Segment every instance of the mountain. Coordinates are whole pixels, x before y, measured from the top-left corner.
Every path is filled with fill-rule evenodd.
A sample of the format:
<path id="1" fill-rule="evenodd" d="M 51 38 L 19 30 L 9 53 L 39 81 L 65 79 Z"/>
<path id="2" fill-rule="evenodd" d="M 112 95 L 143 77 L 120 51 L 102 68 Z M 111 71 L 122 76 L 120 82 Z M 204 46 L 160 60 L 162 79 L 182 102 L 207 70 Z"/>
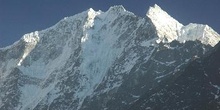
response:
<path id="1" fill-rule="evenodd" d="M 143 101 L 155 93 L 159 93 L 164 89 L 164 94 L 168 94 L 173 88 L 182 88 L 174 83 L 188 84 L 190 81 L 186 80 L 194 72 L 184 72 L 195 62 L 201 58 L 212 54 L 215 49 L 215 45 L 220 41 L 220 35 L 207 25 L 197 24 L 192 23 L 185 26 L 177 21 L 160 8 L 158 5 L 149 8 L 145 18 L 137 16 L 131 12 L 125 10 L 123 6 L 116 6 L 110 7 L 108 11 L 104 12 L 91 9 L 70 17 L 66 17 L 53 26 L 47 29 L 26 34 L 21 39 L 10 46 L 0 49 L 0 109 L 5 110 L 124 110 L 132 108 L 133 110 L 141 106 L 145 103 L 155 106 L 153 102 L 149 102 Z M 181 96 L 181 89 L 175 91 L 182 99 L 196 101 L 188 97 Z M 170 103 L 155 102 L 161 108 L 168 106 Z M 186 90 L 186 94 L 194 94 L 193 87 L 189 86 L 193 89 Z M 169 109 L 179 109 L 183 106 L 173 106 Z M 194 76 L 194 80 L 204 80 L 202 78 Z M 213 82 L 214 87 L 218 87 L 218 84 Z M 152 109 L 143 105 L 144 109 Z M 157 100 L 156 96 L 151 100 Z M 184 103 L 185 107 L 190 104 Z M 162 100 L 166 100 L 167 95 Z M 209 93 L 208 88 L 205 92 Z M 191 106 L 196 108 L 200 106 Z M 218 103 L 213 99 L 214 103 Z"/>
<path id="2" fill-rule="evenodd" d="M 219 81 L 220 75 L 220 42 L 211 53 L 201 58 L 199 58 L 190 63 L 180 74 L 177 78 L 171 81 L 167 82 L 165 82 L 162 86 L 161 84 L 162 87 L 155 88 L 151 91 L 148 91 L 140 98 L 130 107 L 130 110 L 144 110 L 151 109 L 155 110 L 168 109 L 166 110 L 173 109 L 185 109 L 189 110 L 193 109 L 200 110 L 219 110 L 220 108 L 220 79 Z"/>

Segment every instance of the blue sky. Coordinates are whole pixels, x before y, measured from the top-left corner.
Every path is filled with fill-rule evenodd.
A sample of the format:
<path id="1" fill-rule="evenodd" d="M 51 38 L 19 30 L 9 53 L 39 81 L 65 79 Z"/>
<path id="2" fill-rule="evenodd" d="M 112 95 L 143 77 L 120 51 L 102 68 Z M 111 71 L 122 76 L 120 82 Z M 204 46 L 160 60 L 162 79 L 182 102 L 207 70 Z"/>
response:
<path id="1" fill-rule="evenodd" d="M 139 16 L 145 17 L 145 14 L 150 6 L 157 4 L 163 9 L 180 22 L 184 24 L 187 24 L 191 22 L 194 23 L 208 24 L 210 26 L 216 31 L 220 34 L 220 0 L 0 0 L 0 48 L 11 44 L 21 38 L 25 34 L 33 31 L 40 30 L 47 28 L 53 25 L 63 18 L 67 16 L 71 16 L 91 8 L 95 10 L 99 10 L 106 11 L 110 6 L 117 5 L 123 5 L 127 10 L 132 12 Z"/>

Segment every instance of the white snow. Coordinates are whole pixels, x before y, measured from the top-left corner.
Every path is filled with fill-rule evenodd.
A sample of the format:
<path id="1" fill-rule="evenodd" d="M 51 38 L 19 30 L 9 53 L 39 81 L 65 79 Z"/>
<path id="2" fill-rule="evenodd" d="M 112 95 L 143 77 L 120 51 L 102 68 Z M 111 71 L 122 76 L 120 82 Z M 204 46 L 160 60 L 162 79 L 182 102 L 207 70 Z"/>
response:
<path id="1" fill-rule="evenodd" d="M 200 24 L 196 24 L 190 23 L 189 25 L 183 26 L 181 30 L 180 31 L 180 35 L 177 40 L 181 42 L 181 43 L 185 43 L 187 41 L 193 41 L 197 40 L 202 41 L 200 42 L 207 45 L 211 45 L 213 48 L 220 40 L 220 35 L 219 37 L 218 33 L 214 32 L 214 30 L 209 27 L 210 26 Z"/>
<path id="2" fill-rule="evenodd" d="M 166 43 L 173 42 L 171 41 L 176 40 L 182 43 L 184 43 L 187 41 L 193 41 L 198 40 L 202 43 L 206 45 L 211 45 L 213 48 L 220 40 L 220 35 L 216 32 L 210 27 L 206 25 L 199 24 L 195 24 L 191 23 L 188 25 L 184 26 L 176 20 L 169 15 L 164 11 L 157 5 L 153 6 L 155 7 L 150 7 L 149 11 L 147 13 L 147 17 L 149 17 L 155 26 L 157 31 L 158 37 L 159 37 L 156 42 L 159 43 L 161 42 Z"/>
<path id="3" fill-rule="evenodd" d="M 42 31 L 25 34 L 21 40 L 13 45 L 5 48 L 0 49 L 1 50 L 9 49 L 21 42 L 25 42 L 25 48 L 24 52 L 18 61 L 11 59 L 4 63 L 7 73 L 10 73 L 11 69 L 17 66 L 21 71 L 23 75 L 42 80 L 39 85 L 34 85 L 26 84 L 20 88 L 22 94 L 21 97 L 22 108 L 33 108 L 46 97 L 50 91 L 51 95 L 47 102 L 50 103 L 61 94 L 56 94 L 59 90 L 55 89 L 55 85 L 58 83 L 56 80 L 45 88 L 41 87 L 47 80 L 51 74 L 62 75 L 66 71 L 72 69 L 72 66 L 65 68 L 65 71 L 58 71 L 65 67 L 66 63 L 74 52 L 73 51 L 76 45 L 76 39 L 81 38 L 79 42 L 81 47 L 80 56 L 82 59 L 81 65 L 79 66 L 80 74 L 84 76 L 80 81 L 79 88 L 75 92 L 74 97 L 80 99 L 78 110 L 86 97 L 94 95 L 94 91 L 104 78 L 114 62 L 126 48 L 124 44 L 127 41 L 120 41 L 120 46 L 116 48 L 115 44 L 117 43 L 120 35 L 125 32 L 127 26 L 126 23 L 122 24 L 122 29 L 117 33 L 114 31 L 120 30 L 116 27 L 109 26 L 118 16 L 120 14 L 130 15 L 134 16 L 134 14 L 125 10 L 123 6 L 115 6 L 110 8 L 107 12 L 95 11 L 90 8 L 89 10 L 71 17 L 66 17 L 54 26 Z M 182 43 L 189 40 L 199 40 L 203 43 L 213 46 L 219 41 L 219 35 L 209 27 L 205 25 L 190 24 L 186 26 L 184 26 L 169 15 L 158 6 L 156 5 L 150 8 L 147 14 L 154 24 L 158 33 L 159 38 L 155 38 L 141 41 L 139 45 L 145 48 L 152 46 L 156 46 L 155 42 L 171 42 L 176 39 Z M 48 59 L 47 65 L 42 57 L 36 61 L 32 61 L 30 54 L 36 47 L 43 35 L 53 29 L 62 36 L 54 35 L 46 36 L 49 40 L 48 44 L 53 44 L 59 45 L 58 42 L 54 42 L 54 38 L 60 40 L 64 39 L 64 30 L 60 29 L 59 27 L 63 22 L 72 23 L 76 20 L 80 20 L 85 23 L 82 27 L 72 28 L 67 28 L 73 30 L 70 33 L 72 38 L 67 38 L 65 42 L 62 46 L 61 53 L 54 59 Z M 122 66 L 123 68 L 122 73 L 128 73 L 136 63 L 138 59 L 138 54 L 134 52 L 129 54 L 129 57 Z M 123 81 L 118 81 L 110 86 L 110 85 L 103 89 L 103 92 L 107 92 L 112 89 L 120 86 Z M 174 61 L 162 62 L 155 60 L 157 63 L 169 66 L 176 62 Z M 82 32 L 79 36 L 75 36 L 78 28 L 82 28 Z M 153 49 L 144 60 L 148 60 L 154 51 Z M 138 22 L 138 26 L 145 22 L 145 18 Z M 167 75 L 162 75 L 155 78 L 158 79 L 165 77 Z M 3 66 L 0 66 L 0 72 L 3 73 Z M 136 44 L 132 43 L 127 48 L 130 48 Z M 25 61 L 29 62 L 29 65 L 23 65 Z M 140 96 L 132 95 L 135 99 Z M 102 29 L 105 25 L 108 30 Z M 122 79 L 122 76 L 118 76 L 118 79 Z M 45 49 L 44 53 L 50 50 Z M 168 44 L 166 48 L 171 48 Z M 0 76 L 2 78 L 4 74 Z"/>
<path id="4" fill-rule="evenodd" d="M 135 14 L 131 12 L 126 10 L 122 5 L 116 5 L 111 7 L 110 7 L 108 11 L 106 11 L 106 14 L 119 14 L 126 15 L 130 15 L 137 16 Z"/>
<path id="5" fill-rule="evenodd" d="M 177 61 L 168 61 L 170 62 L 165 62 L 167 66 L 168 66 L 176 62 Z"/>
<path id="6" fill-rule="evenodd" d="M 80 103 L 78 107 L 80 107 L 85 97 L 91 95 L 96 88 L 104 77 L 108 70 L 111 65 L 118 55 L 122 52 L 122 48 L 114 48 L 114 43 L 115 45 L 117 38 L 118 40 L 118 35 L 114 35 L 114 31 L 105 31 L 99 32 L 100 29 L 104 23 L 102 23 L 102 20 L 98 20 L 94 21 L 94 19 L 96 16 L 100 18 L 104 18 L 104 16 L 102 15 L 99 16 L 100 13 L 93 12 L 93 13 L 88 22 L 87 21 L 84 27 L 84 35 L 81 40 L 82 46 L 82 55 L 83 61 L 80 67 L 81 74 L 85 75 L 85 77 L 89 79 L 88 80 L 84 79 L 81 81 L 81 88 L 85 88 L 83 89 L 78 91 L 75 95 L 75 97 L 80 97 Z M 95 27 L 93 29 L 94 22 L 96 23 Z M 116 30 L 113 26 L 112 30 Z M 106 17 L 107 15 L 104 14 Z"/>
<path id="7" fill-rule="evenodd" d="M 218 85 L 213 84 L 210 82 L 209 82 L 211 86 L 212 86 L 218 90 L 220 91 L 220 86 Z"/>
<path id="8" fill-rule="evenodd" d="M 28 34 L 25 34 L 22 39 L 25 43 L 26 41 L 25 49 L 22 57 L 18 63 L 17 65 L 20 66 L 23 61 L 30 52 L 34 49 L 36 45 L 39 40 L 38 31 Z"/>
<path id="9" fill-rule="evenodd" d="M 47 72 L 48 74 L 47 70 L 48 70 L 47 66 L 43 63 L 42 59 L 41 59 L 37 61 L 35 61 L 29 66 L 20 66 L 18 67 L 22 72 L 24 75 L 28 75 L 28 76 L 37 78 L 42 79 L 43 79 L 48 75 Z M 31 59 L 28 61 L 31 62 Z"/>
<path id="10" fill-rule="evenodd" d="M 157 31 L 157 33 L 159 37 L 159 39 L 157 41 L 158 43 L 162 41 L 163 42 L 172 42 L 172 41 L 177 39 L 178 37 L 178 32 L 182 27 L 183 25 L 173 18 L 159 7 L 158 5 L 154 5 L 154 7 L 150 7 L 147 13 L 147 17 L 149 17 L 155 26 Z"/>
<path id="11" fill-rule="evenodd" d="M 24 86 L 20 88 L 22 95 L 21 93 L 21 97 L 20 101 L 22 105 L 23 104 L 22 106 L 21 104 L 21 108 L 28 109 L 34 109 L 35 105 L 36 107 L 38 103 L 43 100 L 49 91 L 51 93 L 50 97 L 48 101 L 48 103 L 51 103 L 51 100 L 55 99 L 59 94 L 57 94 L 58 90 L 53 88 L 55 87 L 55 84 L 52 84 L 48 87 L 43 89 L 39 86 L 35 85 L 31 85 L 28 84 L 24 85 Z"/>
<path id="12" fill-rule="evenodd" d="M 25 104 L 23 105 L 21 106 L 24 107 L 25 107 L 35 100 L 35 98 L 38 98 L 35 96 L 38 96 L 41 90 L 42 89 L 34 85 L 24 85 L 24 86 L 20 88 L 22 94 L 21 95 L 21 99 L 20 100 L 22 104 Z"/>
<path id="13" fill-rule="evenodd" d="M 138 61 L 137 53 L 128 53 L 130 54 L 129 57 L 125 59 L 126 61 L 123 66 L 123 70 L 122 68 L 120 73 L 129 73 L 129 72 L 133 67 L 136 63 L 137 59 Z"/>
<path id="14" fill-rule="evenodd" d="M 139 98 L 140 96 L 139 95 L 129 94 L 134 98 Z"/>

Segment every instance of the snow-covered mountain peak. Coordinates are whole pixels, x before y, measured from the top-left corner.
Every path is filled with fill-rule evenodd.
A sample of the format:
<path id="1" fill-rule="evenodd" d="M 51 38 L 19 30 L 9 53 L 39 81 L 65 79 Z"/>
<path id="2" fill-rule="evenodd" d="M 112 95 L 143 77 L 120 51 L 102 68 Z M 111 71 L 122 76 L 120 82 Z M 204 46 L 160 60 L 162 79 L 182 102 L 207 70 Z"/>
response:
<path id="1" fill-rule="evenodd" d="M 19 60 L 18 64 L 16 65 L 20 66 L 23 61 L 28 55 L 35 47 L 39 41 L 40 40 L 39 36 L 38 31 L 37 31 L 27 34 L 24 35 L 21 40 L 25 42 L 26 43 L 25 46 L 24 51 L 22 56 Z"/>
<path id="2" fill-rule="evenodd" d="M 151 21 L 155 27 L 157 31 L 157 34 L 159 38 L 157 41 L 157 43 L 163 42 L 164 43 L 168 43 L 174 41 L 172 40 L 176 40 L 182 43 L 183 43 L 186 41 L 193 41 L 198 40 L 202 43 L 206 45 L 208 45 L 215 46 L 220 40 L 220 35 L 207 25 L 190 23 L 190 24 L 185 26 L 177 21 L 166 12 L 162 10 L 159 6 L 155 4 L 153 7 L 150 7 L 146 15 Z"/>
<path id="3" fill-rule="evenodd" d="M 92 27 L 94 24 L 94 18 L 101 13 L 99 12 L 94 11 L 91 7 L 88 11 L 88 13 L 87 20 L 85 24 L 85 28 Z"/>
<path id="4" fill-rule="evenodd" d="M 25 34 L 22 38 L 23 41 L 29 43 L 35 43 L 39 41 L 38 31 L 33 32 L 28 34 Z"/>
<path id="5" fill-rule="evenodd" d="M 94 19 L 95 16 L 101 14 L 103 12 L 101 11 L 95 11 L 94 9 L 90 8 L 87 10 L 88 15 L 88 19 Z"/>
<path id="6" fill-rule="evenodd" d="M 147 17 L 149 17 L 152 22 L 155 26 L 159 37 L 158 42 L 162 42 L 160 41 L 166 42 L 166 41 L 170 42 L 177 39 L 178 35 L 178 30 L 180 30 L 181 29 L 183 25 L 173 18 L 166 12 L 162 10 L 159 6 L 155 4 L 154 7 L 150 7 L 147 13 Z"/>
<path id="7" fill-rule="evenodd" d="M 197 40 L 206 45 L 211 45 L 213 48 L 220 40 L 220 35 L 216 32 L 210 27 L 207 25 L 191 23 L 187 25 L 182 27 L 180 31 L 179 32 L 179 36 L 177 40 L 182 43 L 185 43 L 185 41 L 193 41 Z"/>
<path id="8" fill-rule="evenodd" d="M 126 9 L 121 5 L 117 5 L 110 7 L 108 11 L 126 11 Z"/>
<path id="9" fill-rule="evenodd" d="M 187 25 L 182 27 L 181 32 L 180 30 L 180 35 L 177 40 L 183 43 L 186 41 L 190 41 L 189 40 L 193 41 L 197 40 L 202 41 L 200 42 L 206 45 L 211 45 L 213 48 L 220 40 L 220 35 L 216 32 L 210 27 L 208 25 L 198 24 L 191 23 Z"/>
<path id="10" fill-rule="evenodd" d="M 61 110 L 65 109 L 72 110 L 90 110 L 117 109 L 126 107 L 141 96 L 144 91 L 156 85 L 165 78 L 171 77 L 188 63 L 195 55 L 200 56 L 211 48 L 196 42 L 187 42 L 183 44 L 176 42 L 170 44 L 155 44 L 155 41 L 169 42 L 176 40 L 184 43 L 187 40 L 197 40 L 208 41 L 201 43 L 208 44 L 214 41 L 213 45 L 219 41 L 219 36 L 216 32 L 206 25 L 191 24 L 184 26 L 170 16 L 158 6 L 156 5 L 149 9 L 147 16 L 149 19 L 139 17 L 128 11 L 122 6 L 112 6 L 107 12 L 95 11 L 91 8 L 83 12 L 70 17 L 66 17 L 53 26 L 47 29 L 38 32 L 38 31 L 24 35 L 21 40 L 11 46 L 4 49 L 0 49 L 0 109 L 7 110 L 18 110 L 46 109 Z M 109 107 L 106 105 L 115 101 L 114 107 Z M 7 76 L 7 79 L 1 76 Z M 94 105 L 91 101 L 95 101 Z"/>
<path id="11" fill-rule="evenodd" d="M 135 14 L 131 12 L 126 10 L 122 5 L 116 5 L 111 7 L 110 7 L 106 13 L 118 14 L 116 15 L 120 14 L 124 14 L 135 15 Z"/>

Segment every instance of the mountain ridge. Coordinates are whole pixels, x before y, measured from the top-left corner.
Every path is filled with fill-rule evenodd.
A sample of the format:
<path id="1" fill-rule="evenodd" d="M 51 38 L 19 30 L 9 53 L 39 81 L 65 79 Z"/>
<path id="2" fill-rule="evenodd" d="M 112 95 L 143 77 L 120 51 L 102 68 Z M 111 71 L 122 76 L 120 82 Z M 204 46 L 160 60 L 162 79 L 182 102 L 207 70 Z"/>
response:
<path id="1" fill-rule="evenodd" d="M 168 16 L 164 18 L 172 19 L 171 22 L 176 22 L 176 25 L 180 25 L 176 27 L 179 27 L 177 28 L 183 27 L 183 24 L 182 24 L 177 21 L 166 12 L 160 8 L 156 3 L 155 5 L 149 8 L 146 14 L 146 15 L 149 19 L 154 19 L 153 17 L 156 16 L 157 18 L 156 19 L 160 18 L 161 16 L 161 18 L 163 18 L 163 14 L 165 14 L 165 16 Z M 50 27 L 46 29 L 40 31 L 45 31 L 49 29 L 54 27 L 57 24 L 62 21 L 68 20 L 66 21 L 73 19 L 78 16 L 79 16 L 83 13 L 87 14 L 90 13 L 95 13 L 104 14 L 105 12 L 100 11 L 102 10 L 96 11 L 93 10 L 95 9 L 90 8 L 89 9 L 81 13 L 79 13 L 75 15 L 68 17 L 66 17 L 61 20 L 53 26 Z M 116 12 L 122 12 L 136 16 L 135 14 L 131 12 L 126 10 L 122 5 L 117 5 L 110 7 L 106 12 L 106 13 L 112 11 L 112 10 Z M 199 24 L 198 25 L 202 25 L 200 26 L 204 27 L 204 32 L 207 28 L 212 31 L 214 31 L 212 32 L 216 35 L 214 36 L 218 36 L 218 33 L 215 31 L 210 27 L 206 24 Z M 170 42 L 174 40 L 177 40 L 177 38 L 167 38 L 169 41 Z M 162 13 L 162 17 L 160 14 L 154 14 L 153 16 L 152 18 L 151 18 L 152 14 L 149 13 Z M 10 47 L 10 45 L 8 46 L 0 48 L 1 50 L 5 50 L 3 49 L 6 48 L 6 49 Z M 191 25 L 197 25 L 197 24 L 193 23 L 188 24 Z M 34 32 L 29 33 L 32 34 L 37 32 L 39 31 L 36 31 Z M 178 33 L 174 35 L 174 36 L 178 36 L 177 34 L 180 34 Z M 180 42 L 185 42 L 182 40 L 180 40 Z M 213 46 L 218 43 L 216 43 L 211 46 Z M 159 22 L 163 21 L 164 20 L 160 20 Z M 26 33 L 24 36 L 27 35 Z M 13 43 L 16 44 L 16 43 L 17 42 Z M 187 24 L 186 27 L 188 26 Z M 158 35 L 161 36 L 163 35 Z M 160 16 L 159 18 L 158 16 Z M 156 23 L 155 25 L 157 25 Z M 23 39 L 22 37 L 21 39 Z M 158 42 L 160 42 L 159 40 Z M 208 44 L 207 42 L 206 44 Z M 116 10 L 118 11 L 115 11 Z"/>
<path id="2" fill-rule="evenodd" d="M 163 36 L 163 30 L 158 29 L 152 18 L 143 18 L 136 16 L 132 13 L 127 11 L 121 6 L 113 6 L 107 12 L 96 11 L 90 9 L 71 17 L 66 17 L 50 28 L 24 35 L 22 39 L 13 45 L 4 49 L 0 49 L 0 71 L 1 75 L 0 88 L 1 92 L 0 98 L 2 103 L 0 106 L 1 109 L 71 109 L 83 110 L 94 109 L 125 109 L 147 91 L 152 90 L 150 89 L 156 87 L 163 81 L 178 75 L 177 73 L 186 67 L 193 60 L 204 55 L 214 47 L 215 43 L 219 41 L 220 36 L 210 29 L 206 30 L 212 34 L 204 34 L 203 38 L 210 37 L 215 42 L 201 42 L 200 36 L 196 35 L 198 24 L 194 30 L 193 25 L 185 29 L 188 36 L 196 36 L 195 39 L 187 39 L 183 42 L 179 42 L 177 34 L 168 33 L 167 36 Z M 161 13 L 166 13 L 156 5 L 155 6 Z M 165 27 L 170 30 L 169 24 Z M 174 32 L 178 31 L 174 29 Z"/>

